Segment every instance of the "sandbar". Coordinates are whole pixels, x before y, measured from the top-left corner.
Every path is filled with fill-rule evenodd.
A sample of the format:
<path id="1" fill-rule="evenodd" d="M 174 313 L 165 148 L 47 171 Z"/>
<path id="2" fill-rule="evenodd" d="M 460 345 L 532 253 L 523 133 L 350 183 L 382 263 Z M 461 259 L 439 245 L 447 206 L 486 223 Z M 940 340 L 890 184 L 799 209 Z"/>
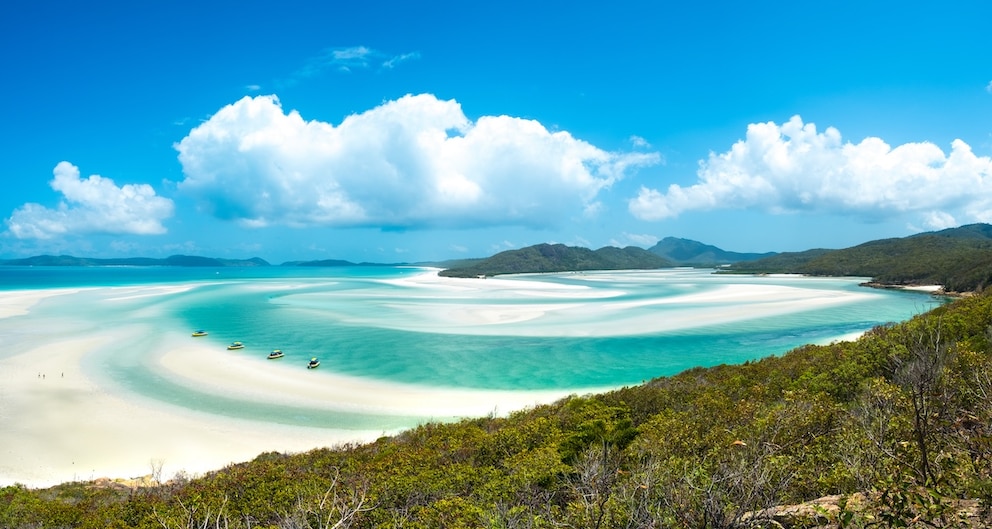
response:
<path id="1" fill-rule="evenodd" d="M 90 358 L 100 350 L 156 330 L 141 328 L 138 324 L 84 331 L 73 335 L 39 329 L 39 322 L 30 320 L 30 308 L 45 298 L 75 293 L 78 289 L 0 292 L 0 319 L 28 328 L 29 335 L 18 334 L 17 348 L 0 356 L 0 484 L 45 487 L 64 482 L 112 478 L 133 479 L 155 475 L 164 480 L 181 473 L 193 476 L 251 459 L 264 452 L 295 453 L 347 443 L 368 442 L 397 431 L 345 429 L 327 425 L 312 427 L 258 421 L 213 414 L 154 400 L 99 380 L 85 368 Z M 431 388 L 334 375 L 324 370 L 318 380 L 299 367 L 245 356 L 232 363 L 231 355 L 185 334 L 183 338 L 163 336 L 148 354 L 163 377 L 200 392 L 241 400 L 249 407 L 252 402 L 370 414 L 383 414 L 436 417 L 440 420 L 504 413 L 565 397 L 568 391 L 509 392 Z M 103 303 L 188 291 L 189 286 L 107 289 Z"/>
<path id="2" fill-rule="evenodd" d="M 115 339 L 113 332 L 99 335 L 43 344 L 24 353 L 0 360 L 0 421 L 5 425 L 0 431 L 0 486 L 19 483 L 34 487 L 48 486 L 62 482 L 102 478 L 134 478 L 151 474 L 156 467 L 164 479 L 181 471 L 194 475 L 252 458 L 265 451 L 296 452 L 348 442 L 370 440 L 389 432 L 342 431 L 268 424 L 261 428 L 253 422 L 212 415 L 144 400 L 127 394 L 112 392 L 86 375 L 81 365 L 87 354 Z"/>
<path id="3" fill-rule="evenodd" d="M 27 314 L 30 308 L 41 300 L 56 296 L 77 292 L 80 289 L 43 289 L 41 290 L 22 290 L 0 291 L 0 318 L 4 318 Z"/>

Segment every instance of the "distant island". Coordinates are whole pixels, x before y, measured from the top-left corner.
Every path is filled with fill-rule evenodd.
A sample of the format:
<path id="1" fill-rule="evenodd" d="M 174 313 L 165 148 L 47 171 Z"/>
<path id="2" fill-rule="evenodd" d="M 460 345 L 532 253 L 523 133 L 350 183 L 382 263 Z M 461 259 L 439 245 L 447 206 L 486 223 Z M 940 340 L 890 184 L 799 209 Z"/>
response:
<path id="1" fill-rule="evenodd" d="M 540 244 L 520 249 L 501 252 L 489 258 L 468 261 L 448 267 L 439 274 L 448 277 L 479 277 L 518 273 L 541 273 L 575 271 L 639 269 L 658 269 L 679 266 L 711 267 L 776 256 L 775 252 L 761 253 L 742 253 L 726 251 L 714 246 L 683 238 L 666 237 L 647 250 L 631 246 L 623 248 L 605 247 L 596 250 L 560 244 Z"/>
<path id="2" fill-rule="evenodd" d="M 132 257 L 128 258 L 94 258 L 65 255 L 40 255 L 24 258 L 0 260 L 0 266 L 74 267 L 126 266 L 135 267 L 267 267 L 273 265 L 258 256 L 247 259 L 232 259 L 182 255 L 175 255 L 165 258 Z M 278 266 L 295 267 L 348 267 L 365 266 L 374 267 L 397 266 L 429 266 L 439 268 L 445 268 L 451 266 L 462 266 L 482 260 L 480 259 L 464 259 L 432 262 L 410 263 L 382 263 L 364 262 L 358 263 L 337 259 L 321 259 L 323 260 L 287 261 Z"/>
<path id="3" fill-rule="evenodd" d="M 57 256 L 45 255 L 25 258 L 4 260 L 0 261 L 0 265 L 15 266 L 77 266 L 81 267 L 100 266 L 159 266 L 182 267 L 247 267 L 270 266 L 268 262 L 263 259 L 256 257 L 248 259 L 225 259 L 196 256 L 176 255 L 165 258 L 147 258 L 143 257 L 127 258 L 85 258 L 63 255 Z"/>
<path id="4" fill-rule="evenodd" d="M 620 248 L 606 247 L 594 251 L 587 248 L 567 246 L 563 244 L 540 244 L 520 249 L 501 252 L 489 258 L 463 266 L 444 269 L 439 274 L 446 277 L 479 277 L 518 273 L 538 273 L 597 270 L 645 269 L 655 269 L 675 266 L 673 262 L 641 248 L 633 247 Z"/>

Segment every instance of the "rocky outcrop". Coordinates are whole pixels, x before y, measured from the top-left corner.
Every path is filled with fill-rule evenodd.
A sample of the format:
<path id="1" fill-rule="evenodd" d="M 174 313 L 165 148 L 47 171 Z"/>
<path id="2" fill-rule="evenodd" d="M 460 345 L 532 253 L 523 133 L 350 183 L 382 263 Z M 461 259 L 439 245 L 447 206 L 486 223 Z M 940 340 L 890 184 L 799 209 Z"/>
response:
<path id="1" fill-rule="evenodd" d="M 884 519 L 878 498 L 869 499 L 866 495 L 858 493 L 851 495 L 833 495 L 794 505 L 784 505 L 746 514 L 742 519 L 742 525 L 751 528 L 782 529 L 837 529 L 872 526 L 883 527 L 889 526 Z M 992 514 L 982 507 L 978 500 L 967 499 L 965 500 L 954 500 L 946 504 L 947 509 L 939 509 L 943 514 L 943 519 L 928 519 L 926 513 L 921 513 L 905 520 L 903 527 L 914 528 L 934 527 L 987 528 L 992 524 Z"/>

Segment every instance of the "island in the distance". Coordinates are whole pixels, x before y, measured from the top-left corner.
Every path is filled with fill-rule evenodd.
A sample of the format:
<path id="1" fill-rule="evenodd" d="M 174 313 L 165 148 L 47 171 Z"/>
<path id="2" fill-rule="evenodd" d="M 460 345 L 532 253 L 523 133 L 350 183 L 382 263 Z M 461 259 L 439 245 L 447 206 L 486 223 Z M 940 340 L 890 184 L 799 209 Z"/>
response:
<path id="1" fill-rule="evenodd" d="M 271 266 L 268 262 L 263 259 L 256 257 L 248 259 L 228 259 L 182 255 L 175 255 L 165 258 L 150 258 L 144 257 L 122 258 L 89 258 L 64 255 L 55 256 L 51 255 L 41 255 L 27 258 L 0 260 L 0 265 L 17 266 L 75 266 L 80 267 L 103 266 L 159 266 L 182 267 L 246 267 Z"/>

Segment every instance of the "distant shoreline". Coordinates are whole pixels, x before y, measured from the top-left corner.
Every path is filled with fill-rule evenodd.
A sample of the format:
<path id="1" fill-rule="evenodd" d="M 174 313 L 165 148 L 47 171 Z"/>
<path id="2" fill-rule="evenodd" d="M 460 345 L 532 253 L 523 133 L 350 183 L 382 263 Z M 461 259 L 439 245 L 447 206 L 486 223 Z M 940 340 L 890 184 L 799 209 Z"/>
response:
<path id="1" fill-rule="evenodd" d="M 922 284 L 908 283 L 910 284 L 900 284 L 875 281 L 869 281 L 858 284 L 860 286 L 888 290 L 899 290 L 923 292 L 927 292 L 934 296 L 949 297 L 965 297 L 977 294 L 972 291 L 963 292 L 947 291 L 942 285 Z"/>

